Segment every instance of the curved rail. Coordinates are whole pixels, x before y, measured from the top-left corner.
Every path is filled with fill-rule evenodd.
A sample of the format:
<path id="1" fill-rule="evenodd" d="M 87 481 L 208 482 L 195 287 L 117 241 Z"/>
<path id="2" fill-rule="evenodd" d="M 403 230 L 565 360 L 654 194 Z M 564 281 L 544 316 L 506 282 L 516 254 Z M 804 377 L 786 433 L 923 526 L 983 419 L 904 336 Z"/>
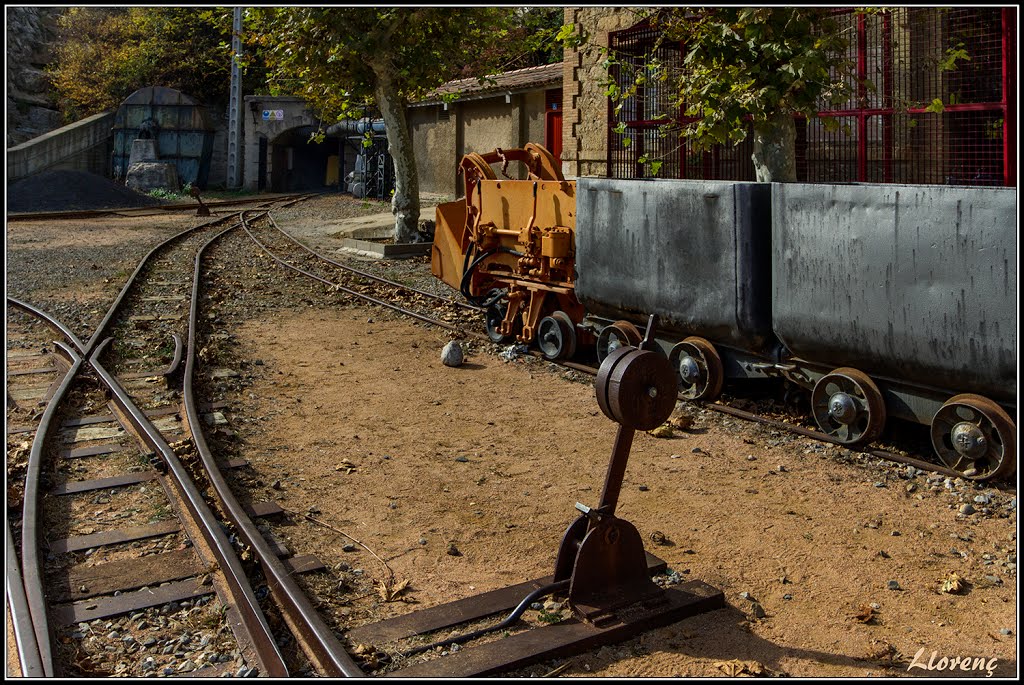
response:
<path id="1" fill-rule="evenodd" d="M 112 399 L 149 447 L 161 455 L 168 466 L 168 471 L 194 520 L 200 527 L 203 536 L 213 553 L 226 580 L 247 637 L 254 648 L 261 672 L 272 677 L 283 677 L 289 675 L 272 632 L 246 579 L 246 574 L 226 534 L 174 451 L 141 410 L 137 407 L 117 380 L 97 360 L 112 339 L 107 337 L 94 351 L 88 362 L 112 394 Z"/>
<path id="2" fill-rule="evenodd" d="M 44 677 L 43 664 L 25 589 L 12 533 L 8 520 L 6 531 L 6 593 L 21 671 L 23 677 Z"/>
<path id="3" fill-rule="evenodd" d="M 79 354 L 83 354 L 85 350 L 83 343 L 65 325 L 48 314 L 44 311 L 32 305 L 17 299 L 11 296 L 7 296 L 8 303 L 32 315 L 41 320 L 52 329 L 60 333 L 72 344 Z"/>
<path id="4" fill-rule="evenodd" d="M 171 243 L 185 236 L 203 229 L 209 228 L 226 220 L 226 218 L 221 218 L 183 231 L 168 238 L 157 245 L 144 256 L 119 293 L 82 351 L 83 356 L 90 357 L 99 340 L 104 337 L 115 315 L 128 293 L 134 285 L 137 278 L 155 254 Z"/>
<path id="5" fill-rule="evenodd" d="M 282 235 L 313 256 L 346 271 L 353 273 L 364 278 L 412 292 L 475 312 L 484 312 L 485 308 L 470 304 L 461 302 L 433 293 L 419 289 L 363 271 L 336 261 L 315 251 L 282 229 L 268 212 L 270 222 Z"/>
<path id="6" fill-rule="evenodd" d="M 77 352 L 59 341 L 54 344 L 65 354 L 69 362 L 69 367 L 60 385 L 46 406 L 33 439 L 25 476 L 22 524 L 22 578 L 27 604 L 44 677 L 56 676 L 52 648 L 54 636 L 46 614 L 46 603 L 43 593 L 43 575 L 40 561 L 39 546 L 40 541 L 39 512 L 40 487 L 44 446 L 53 429 L 55 415 L 74 379 L 82 367 L 83 359 Z"/>
<path id="7" fill-rule="evenodd" d="M 455 332 L 463 332 L 461 328 L 444 321 L 413 312 L 383 300 L 356 291 L 289 264 L 276 255 L 250 231 L 245 218 L 245 212 L 242 212 L 242 227 L 253 241 L 269 256 L 281 265 L 327 285 L 335 289 L 378 305 L 398 312 L 416 319 L 428 324 L 437 326 Z"/>
<path id="8" fill-rule="evenodd" d="M 222 232 L 202 246 L 196 256 L 189 320 L 189 329 L 183 386 L 183 393 L 189 430 L 210 482 L 217 494 L 228 518 L 235 527 L 239 536 L 254 552 L 261 564 L 269 586 L 291 627 L 301 638 L 301 643 L 312 652 L 311 656 L 327 677 L 361 677 L 365 675 L 349 656 L 338 639 L 327 626 L 241 506 L 220 470 L 206 441 L 193 388 L 195 368 L 198 309 L 203 252 Z"/>

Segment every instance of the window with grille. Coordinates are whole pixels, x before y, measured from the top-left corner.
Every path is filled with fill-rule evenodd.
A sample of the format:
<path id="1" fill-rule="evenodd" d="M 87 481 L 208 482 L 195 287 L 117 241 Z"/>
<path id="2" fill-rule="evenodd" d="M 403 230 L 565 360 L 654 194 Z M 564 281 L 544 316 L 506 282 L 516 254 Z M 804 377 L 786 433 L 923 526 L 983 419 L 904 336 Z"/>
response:
<path id="1" fill-rule="evenodd" d="M 856 64 L 857 79 L 851 99 L 841 107 L 821 110 L 817 119 L 797 118 L 797 178 L 804 182 L 861 182 L 1016 186 L 1016 10 L 1012 8 L 931 8 L 903 7 L 875 14 L 858 14 L 849 9 L 836 9 L 836 15 L 856 38 L 850 41 L 848 57 Z M 667 81 L 650 80 L 617 108 L 609 99 L 608 175 L 615 178 L 636 178 L 653 175 L 644 158 L 661 161 L 658 177 L 736 180 L 754 180 L 751 134 L 739 146 L 718 146 L 709 151 L 694 151 L 676 133 L 660 134 L 666 123 L 688 123 L 693 120 L 682 117 Z M 618 60 L 609 73 L 613 84 L 623 92 L 631 86 L 637 71 L 649 63 L 658 33 L 644 24 L 610 34 L 610 46 Z M 661 45 L 654 57 L 669 67 L 684 58 L 680 45 Z M 951 50 L 961 45 L 969 59 L 957 59 L 953 69 L 941 69 Z M 821 120 L 828 117 L 840 124 L 838 130 L 828 131 Z M 941 113 L 927 110 L 936 98 L 944 104 Z"/>

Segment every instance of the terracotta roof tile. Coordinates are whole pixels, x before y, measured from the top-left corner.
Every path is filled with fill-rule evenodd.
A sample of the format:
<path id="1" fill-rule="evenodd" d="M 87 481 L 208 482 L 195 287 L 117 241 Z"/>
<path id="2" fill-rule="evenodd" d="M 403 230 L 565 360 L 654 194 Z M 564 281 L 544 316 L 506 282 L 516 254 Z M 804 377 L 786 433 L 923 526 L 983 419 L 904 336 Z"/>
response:
<path id="1" fill-rule="evenodd" d="M 481 84 L 478 78 L 470 78 L 451 81 L 444 84 L 430 93 L 419 103 L 425 103 L 439 100 L 442 95 L 453 93 L 457 93 L 463 96 L 475 96 L 493 92 L 497 93 L 502 91 L 519 90 L 551 84 L 561 83 L 563 78 L 563 63 L 558 63 L 526 68 L 507 72 L 489 77 L 493 82 L 489 80 Z"/>

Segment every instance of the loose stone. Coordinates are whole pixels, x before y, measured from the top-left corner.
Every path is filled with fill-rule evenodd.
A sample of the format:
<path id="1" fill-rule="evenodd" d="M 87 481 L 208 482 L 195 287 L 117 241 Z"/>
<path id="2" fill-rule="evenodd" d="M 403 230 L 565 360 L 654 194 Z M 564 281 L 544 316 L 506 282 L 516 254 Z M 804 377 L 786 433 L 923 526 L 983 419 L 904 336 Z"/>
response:
<path id="1" fill-rule="evenodd" d="M 457 367 L 462 365 L 464 361 L 464 355 L 461 347 L 457 341 L 451 341 L 442 349 L 441 360 L 444 365 L 450 367 Z"/>

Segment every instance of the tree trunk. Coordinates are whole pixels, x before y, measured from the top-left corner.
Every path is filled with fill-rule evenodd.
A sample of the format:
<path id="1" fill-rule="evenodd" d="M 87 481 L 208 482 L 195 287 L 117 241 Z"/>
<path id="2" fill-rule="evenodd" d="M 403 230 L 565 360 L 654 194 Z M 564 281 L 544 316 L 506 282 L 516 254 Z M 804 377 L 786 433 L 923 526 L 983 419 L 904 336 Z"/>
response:
<path id="1" fill-rule="evenodd" d="M 387 61 L 370 63 L 375 75 L 374 94 L 385 124 L 389 150 L 394 163 L 395 177 L 395 188 L 392 200 L 392 209 L 395 219 L 394 238 L 396 243 L 416 242 L 419 238 L 418 225 L 420 211 L 418 177 L 411 138 L 408 129 L 405 104 L 400 96 L 394 79 L 393 68 Z"/>
<path id="2" fill-rule="evenodd" d="M 793 182 L 797 181 L 795 160 L 796 136 L 795 120 L 789 112 L 781 112 L 762 124 L 754 124 L 754 142 L 752 158 L 757 182 Z"/>

